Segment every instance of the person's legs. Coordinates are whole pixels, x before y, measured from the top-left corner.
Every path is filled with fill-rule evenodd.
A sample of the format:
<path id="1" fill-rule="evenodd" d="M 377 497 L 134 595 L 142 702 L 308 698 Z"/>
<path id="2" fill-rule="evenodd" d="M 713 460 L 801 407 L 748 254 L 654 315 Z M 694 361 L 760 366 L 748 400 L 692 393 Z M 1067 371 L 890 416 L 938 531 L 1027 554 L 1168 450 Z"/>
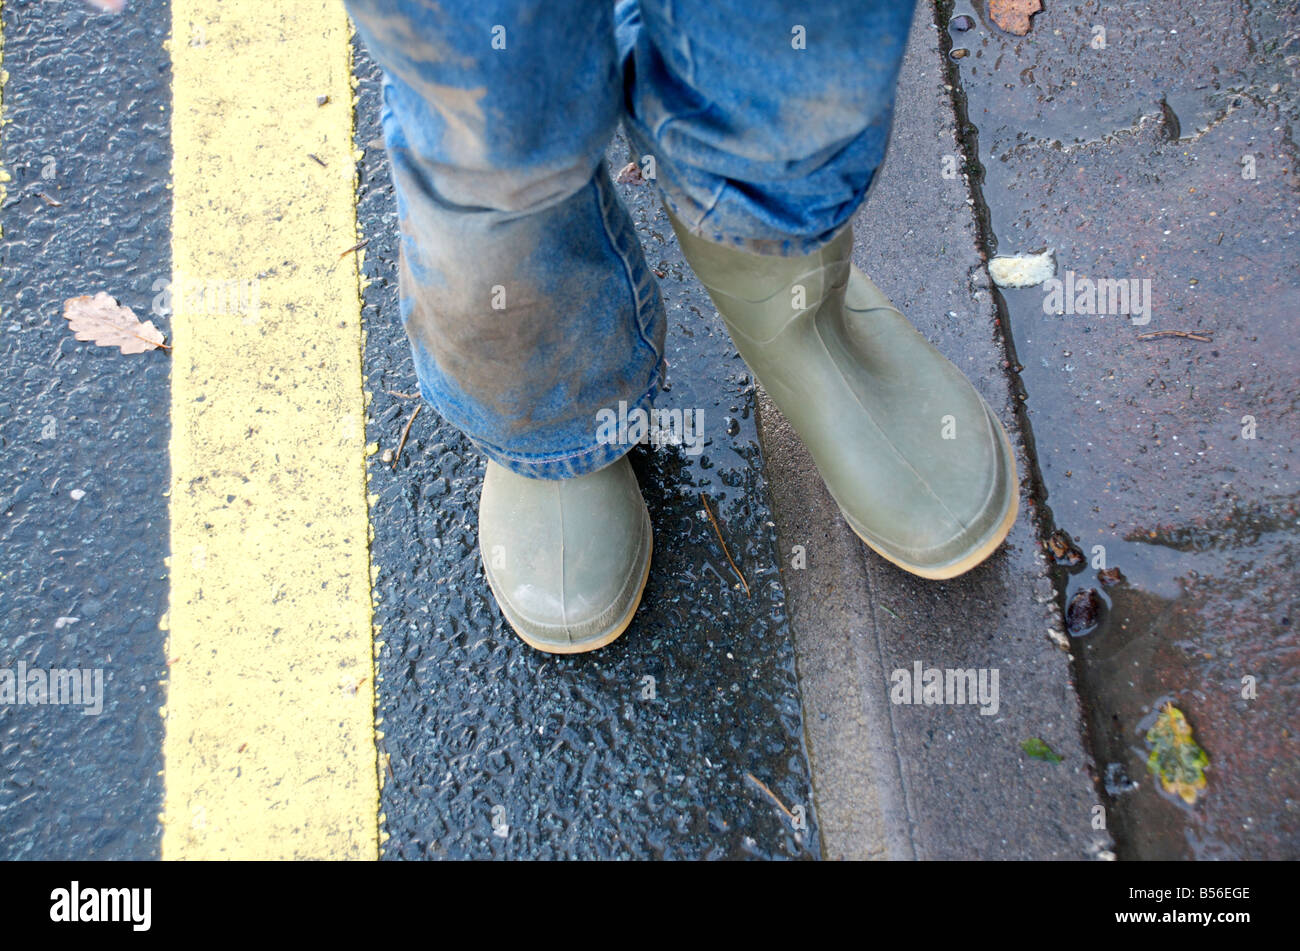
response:
<path id="1" fill-rule="evenodd" d="M 640 153 L 654 156 L 658 181 L 669 209 L 695 233 L 759 253 L 804 254 L 828 243 L 857 209 L 886 153 L 896 82 L 912 17 L 913 0 L 825 0 L 796 9 L 781 0 L 748 0 L 743 4 L 685 4 L 671 0 L 624 0 L 618 7 L 620 53 L 625 56 L 627 125 Z"/>
<path id="2" fill-rule="evenodd" d="M 971 385 L 849 261 L 854 239 L 848 221 L 863 198 L 887 145 L 896 79 L 911 19 L 912 4 L 895 0 L 824 0 L 796 14 L 779 0 L 748 0 L 742 11 L 664 0 L 640 0 L 639 9 L 625 4 L 619 9 L 619 40 L 626 55 L 628 125 L 642 154 L 651 156 L 683 253 L 724 318 L 740 353 L 804 442 L 851 527 L 873 549 L 906 570 L 928 578 L 950 578 L 978 564 L 1002 543 L 1015 517 L 1019 494 L 1013 457 L 1003 429 Z"/>
<path id="3" fill-rule="evenodd" d="M 664 325 L 662 303 L 627 214 L 614 193 L 601 159 L 620 113 L 620 88 L 610 5 L 602 0 L 444 0 L 347 0 L 347 7 L 368 50 L 384 70 L 384 129 L 397 193 L 401 235 L 401 316 L 411 342 L 422 394 L 443 417 L 466 433 L 491 459 L 520 474 L 554 480 L 594 471 L 619 458 L 628 448 L 597 442 L 595 418 L 600 408 L 649 406 L 661 383 Z"/>
<path id="4" fill-rule="evenodd" d="M 490 457 L 480 502 L 479 535 L 485 574 L 505 617 L 526 642 L 546 651 L 577 652 L 607 644 L 628 626 L 644 589 L 651 549 L 650 521 L 622 445 L 599 440 L 598 413 L 614 407 L 648 408 L 662 382 L 665 321 L 662 302 L 627 214 L 614 194 L 602 157 L 620 112 L 620 88 L 610 4 L 600 0 L 346 0 L 359 34 L 385 73 L 383 125 L 397 193 L 401 234 L 400 313 L 412 347 L 422 395 Z"/>

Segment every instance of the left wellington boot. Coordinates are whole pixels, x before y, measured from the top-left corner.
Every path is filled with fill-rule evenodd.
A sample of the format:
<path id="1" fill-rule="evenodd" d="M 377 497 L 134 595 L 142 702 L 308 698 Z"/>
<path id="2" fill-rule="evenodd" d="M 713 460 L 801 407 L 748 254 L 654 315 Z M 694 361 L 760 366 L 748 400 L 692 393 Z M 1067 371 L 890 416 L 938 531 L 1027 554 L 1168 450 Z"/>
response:
<path id="1" fill-rule="evenodd" d="M 627 455 L 599 471 L 563 480 L 528 479 L 490 460 L 487 465 L 479 510 L 479 538 L 485 576 L 505 619 L 526 644 L 548 653 L 580 653 L 594 650 L 613 642 L 629 627 L 647 582 L 653 547 L 650 519 Z"/>
<path id="2" fill-rule="evenodd" d="M 822 477 L 851 528 L 874 551 L 913 574 L 930 579 L 954 578 L 981 563 L 1004 542 L 1018 508 L 1018 481 L 1012 449 L 1002 427 L 969 381 L 909 323 L 876 286 L 850 262 L 852 231 L 848 225 L 825 247 L 810 255 L 788 257 L 754 254 L 697 237 L 669 214 L 684 255 L 721 314 L 742 357 L 809 450 Z"/>

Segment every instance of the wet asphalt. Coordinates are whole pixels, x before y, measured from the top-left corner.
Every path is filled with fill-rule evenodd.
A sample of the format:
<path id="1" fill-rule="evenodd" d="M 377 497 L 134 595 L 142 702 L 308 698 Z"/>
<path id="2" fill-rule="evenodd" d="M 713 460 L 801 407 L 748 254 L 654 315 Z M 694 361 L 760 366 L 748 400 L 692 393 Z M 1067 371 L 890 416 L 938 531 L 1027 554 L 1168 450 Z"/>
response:
<path id="1" fill-rule="evenodd" d="M 393 395 L 417 391 L 412 361 L 397 315 L 396 211 L 379 126 L 379 73 L 358 47 L 358 147 L 364 149 L 357 214 L 366 246 L 364 307 L 366 388 L 372 392 L 367 438 L 382 449 L 370 458 L 376 617 L 382 647 L 378 655 L 385 858 L 813 858 L 819 854 L 793 651 L 754 416 L 755 387 L 711 304 L 682 259 L 650 185 L 617 184 L 660 281 L 668 317 L 668 391 L 656 406 L 703 411 L 705 443 L 698 456 L 674 447 L 636 448 L 631 458 L 654 524 L 656 542 L 650 578 L 633 625 L 614 645 L 592 654 L 562 657 L 537 653 L 517 639 L 498 611 L 485 582 L 477 546 L 477 506 L 485 460 L 457 431 L 426 409 L 417 416 L 395 467 L 384 462 L 383 449 L 395 449 L 417 401 Z M 606 158 L 614 174 L 631 158 L 620 134 Z M 700 496 L 704 495 L 745 583 L 736 578 Z"/>
<path id="2" fill-rule="evenodd" d="M 169 362 L 161 350 L 129 357 L 73 339 L 61 314 L 64 299 L 105 289 L 145 318 L 170 271 L 169 60 L 162 44 L 170 25 L 165 2 L 140 2 L 135 17 L 101 18 L 81 5 L 12 0 L 3 5 L 4 54 L 3 165 L 11 176 L 0 215 L 0 529 L 0 668 L 102 668 L 105 708 L 97 717 L 70 706 L 0 706 L 0 858 L 147 858 L 158 854 L 165 660 L 159 624 L 167 604 Z"/>

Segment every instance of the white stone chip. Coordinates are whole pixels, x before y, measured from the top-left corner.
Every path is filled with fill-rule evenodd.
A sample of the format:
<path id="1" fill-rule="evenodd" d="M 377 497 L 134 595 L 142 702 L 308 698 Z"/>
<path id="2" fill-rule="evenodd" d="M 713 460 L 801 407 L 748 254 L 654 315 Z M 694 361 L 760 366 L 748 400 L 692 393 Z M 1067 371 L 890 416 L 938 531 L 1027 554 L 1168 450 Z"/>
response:
<path id="1" fill-rule="evenodd" d="M 990 276 L 997 285 L 1005 287 L 1030 287 L 1040 284 L 1053 277 L 1055 273 L 1054 251 L 1050 248 L 1041 254 L 1032 254 L 1001 256 L 996 257 L 989 262 Z"/>

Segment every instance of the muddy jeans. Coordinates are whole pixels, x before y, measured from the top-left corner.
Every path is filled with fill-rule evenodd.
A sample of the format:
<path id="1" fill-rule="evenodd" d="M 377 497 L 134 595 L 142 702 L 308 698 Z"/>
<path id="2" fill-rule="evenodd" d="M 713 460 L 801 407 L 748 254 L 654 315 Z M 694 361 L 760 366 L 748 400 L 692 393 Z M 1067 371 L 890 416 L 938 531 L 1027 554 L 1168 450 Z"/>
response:
<path id="1" fill-rule="evenodd" d="M 608 0 L 345 0 L 365 46 L 385 72 L 383 123 L 397 195 L 401 233 L 400 310 L 424 398 L 495 461 L 529 477 L 565 478 L 602 468 L 630 448 L 597 439 L 601 409 L 648 409 L 662 384 L 665 325 L 664 308 L 629 217 L 611 187 L 603 153 L 620 118 L 667 205 L 699 235 L 760 253 L 808 253 L 830 239 L 859 205 L 887 146 L 895 83 L 912 14 L 912 0 L 821 0 L 807 5 L 778 0 L 624 0 L 616 10 Z"/>

